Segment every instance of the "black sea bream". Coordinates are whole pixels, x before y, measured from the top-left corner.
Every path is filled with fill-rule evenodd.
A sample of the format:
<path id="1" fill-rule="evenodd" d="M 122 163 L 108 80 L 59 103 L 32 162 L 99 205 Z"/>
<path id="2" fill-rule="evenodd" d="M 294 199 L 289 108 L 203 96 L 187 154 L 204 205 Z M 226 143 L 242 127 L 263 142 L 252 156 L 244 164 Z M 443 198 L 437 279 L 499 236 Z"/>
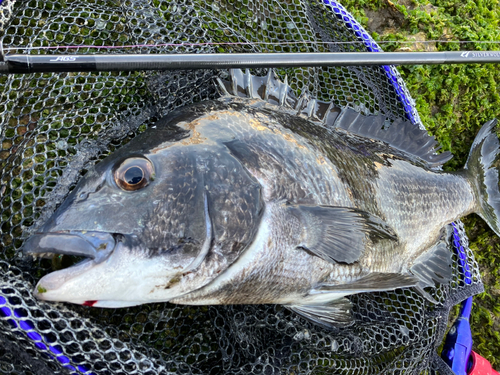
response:
<path id="1" fill-rule="evenodd" d="M 495 131 L 497 121 L 491 121 L 482 128 L 474 143 L 465 169 L 457 173 L 440 172 L 438 167 L 452 156 L 447 153 L 436 154 L 436 141 L 424 131 L 405 121 L 389 123 L 384 116 L 364 116 L 350 108 L 342 108 L 315 100 L 306 94 L 296 97 L 289 86 L 276 78 L 272 70 L 267 77 L 256 77 L 235 69 L 229 82 L 219 82 L 224 95 L 218 100 L 204 102 L 176 110 L 91 169 L 50 219 L 25 245 L 25 253 L 33 255 L 66 254 L 89 257 L 77 265 L 48 274 L 39 281 L 35 293 L 39 299 L 115 308 L 162 301 L 183 304 L 281 304 L 314 321 L 328 325 L 345 325 L 351 323 L 350 302 L 344 297 L 355 293 L 412 287 L 431 300 L 423 288 L 448 281 L 451 276 L 451 254 L 447 244 L 446 224 L 472 212 L 480 214 L 498 234 L 499 204 L 498 173 L 495 167 L 499 144 Z"/>

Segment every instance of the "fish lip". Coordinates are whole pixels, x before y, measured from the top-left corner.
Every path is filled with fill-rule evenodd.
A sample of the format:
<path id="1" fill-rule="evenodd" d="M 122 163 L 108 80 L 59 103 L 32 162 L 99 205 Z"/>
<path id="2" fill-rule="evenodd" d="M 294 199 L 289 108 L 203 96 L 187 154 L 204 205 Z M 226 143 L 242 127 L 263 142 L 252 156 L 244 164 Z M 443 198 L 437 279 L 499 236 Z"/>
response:
<path id="1" fill-rule="evenodd" d="M 64 284 L 74 278 L 83 274 L 96 265 L 96 262 L 92 259 L 88 258 L 83 261 L 68 268 L 66 268 L 56 271 L 50 273 L 41 278 L 36 285 L 33 291 L 33 295 L 38 299 L 50 301 L 63 301 L 59 298 L 57 298 L 57 293 Z M 78 301 L 66 300 L 69 302 L 81 304 L 86 301 Z M 54 298 L 54 291 L 56 294 L 56 298 Z"/>
<path id="2" fill-rule="evenodd" d="M 94 262 L 99 263 L 107 259 L 116 247 L 116 242 L 115 235 L 104 232 L 82 231 L 75 231 L 64 231 L 42 232 L 36 233 L 29 238 L 25 243 L 22 250 L 24 255 L 39 256 L 43 256 L 47 254 L 60 254 L 86 257 L 91 258 Z"/>

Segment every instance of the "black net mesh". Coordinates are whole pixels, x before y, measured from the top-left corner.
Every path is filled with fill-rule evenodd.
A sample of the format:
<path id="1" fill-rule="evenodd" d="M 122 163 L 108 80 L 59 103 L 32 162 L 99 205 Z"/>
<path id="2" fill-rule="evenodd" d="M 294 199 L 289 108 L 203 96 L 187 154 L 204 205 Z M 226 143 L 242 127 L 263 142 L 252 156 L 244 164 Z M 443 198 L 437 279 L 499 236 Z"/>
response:
<path id="1" fill-rule="evenodd" d="M 217 96 L 213 80 L 227 71 L 198 71 L 85 73 L 52 73 L 0 76 L 0 213 L 1 217 L 0 306 L 0 373 L 11 374 L 157 374 L 180 373 L 207 374 L 305 374 L 446 373 L 446 368 L 437 356 L 436 348 L 441 343 L 451 306 L 482 289 L 478 268 L 460 222 L 453 227 L 455 277 L 451 283 L 429 291 L 440 303 L 433 305 L 411 290 L 351 296 L 356 325 L 330 332 L 304 320 L 281 306 L 212 306 L 190 307 L 165 304 L 151 304 L 125 309 L 105 310 L 65 304 L 43 303 L 32 297 L 32 288 L 38 278 L 51 270 L 51 261 L 24 259 L 19 250 L 26 238 L 54 211 L 88 167 L 177 107 Z M 34 0 L 22 2 L 6 0 L 0 5 L 0 39 L 8 52 L 28 53 L 121 53 L 378 51 L 378 46 L 337 2 L 300 0 L 280 1 L 227 0 L 214 2 L 192 0 L 117 1 L 111 0 L 75 1 Z M 393 67 L 337 67 L 326 68 L 276 69 L 282 80 L 287 75 L 291 87 L 298 93 L 307 90 L 319 99 L 353 107 L 364 113 L 381 113 L 393 119 L 406 117 L 422 127 L 410 96 Z M 135 47 L 106 49 L 85 46 L 126 46 Z M 55 45 L 68 46 L 58 50 L 39 48 Z"/>

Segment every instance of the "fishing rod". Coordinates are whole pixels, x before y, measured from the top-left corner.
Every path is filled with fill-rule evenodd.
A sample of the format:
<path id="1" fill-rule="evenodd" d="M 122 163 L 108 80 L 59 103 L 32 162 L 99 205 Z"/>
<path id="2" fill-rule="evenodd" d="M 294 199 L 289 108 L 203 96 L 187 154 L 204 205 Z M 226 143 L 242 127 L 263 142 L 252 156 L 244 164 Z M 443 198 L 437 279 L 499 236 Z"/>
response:
<path id="1" fill-rule="evenodd" d="M 194 54 L 62 54 L 41 55 L 21 54 L 4 55 L 0 52 L 0 73 L 8 74 L 48 72 L 87 72 L 110 71 L 163 70 L 186 69 L 214 69 L 247 68 L 302 67 L 365 65 L 411 65 L 434 64 L 500 63 L 500 51 L 447 51 L 443 52 L 327 52 L 301 53 L 216 53 Z"/>

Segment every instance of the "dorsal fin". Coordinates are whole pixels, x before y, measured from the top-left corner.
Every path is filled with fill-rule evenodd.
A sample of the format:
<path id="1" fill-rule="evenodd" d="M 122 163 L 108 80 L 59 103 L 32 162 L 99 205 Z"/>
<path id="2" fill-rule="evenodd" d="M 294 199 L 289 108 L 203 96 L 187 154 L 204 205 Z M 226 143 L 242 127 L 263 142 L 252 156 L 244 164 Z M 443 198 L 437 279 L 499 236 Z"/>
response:
<path id="1" fill-rule="evenodd" d="M 437 167 L 443 164 L 452 158 L 452 154 L 448 151 L 439 154 L 435 153 L 440 149 L 438 142 L 424 130 L 408 121 L 397 120 L 386 126 L 386 117 L 379 115 L 363 115 L 351 108 L 345 107 L 333 126 L 340 128 L 352 133 L 368 138 L 374 139 L 388 143 L 392 147 L 423 160 L 431 167 Z"/>
<path id="2" fill-rule="evenodd" d="M 453 157 L 449 151 L 437 154 L 440 147 L 437 141 L 424 130 L 408 121 L 398 119 L 392 122 L 384 115 L 364 115 L 349 107 L 340 108 L 332 102 L 325 102 L 317 100 L 305 89 L 298 98 L 286 81 L 281 82 L 272 68 L 266 77 L 252 76 L 247 68 L 244 74 L 240 69 L 230 69 L 230 81 L 217 80 L 222 96 L 235 96 L 259 99 L 286 109 L 296 111 L 297 115 L 329 129 L 342 129 L 360 136 L 384 142 L 397 149 L 424 162 L 433 169 L 440 166 Z"/>

